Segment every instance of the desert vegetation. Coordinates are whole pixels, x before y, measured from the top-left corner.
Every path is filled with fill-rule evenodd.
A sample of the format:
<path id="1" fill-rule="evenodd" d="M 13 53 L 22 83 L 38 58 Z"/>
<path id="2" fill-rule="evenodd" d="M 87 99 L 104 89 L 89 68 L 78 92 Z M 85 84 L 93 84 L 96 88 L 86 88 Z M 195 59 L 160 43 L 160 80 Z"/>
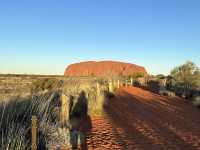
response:
<path id="1" fill-rule="evenodd" d="M 47 76 L 37 75 L 39 76 L 33 75 L 14 75 L 10 74 L 6 75 L 0 75 L 0 101 L 9 99 L 13 97 L 22 96 L 20 97 L 25 97 L 31 94 L 32 91 L 36 91 L 37 87 L 37 83 L 39 88 L 46 88 L 49 85 L 47 84 L 49 83 L 45 82 L 47 85 L 45 85 L 46 87 L 42 87 L 40 84 L 45 83 L 42 81 L 49 80 L 49 82 L 51 82 L 56 79 L 59 80 L 63 78 L 63 76 Z M 41 89 L 37 89 L 39 90 Z"/>
<path id="2" fill-rule="evenodd" d="M 167 80 L 167 88 L 172 91 L 176 93 L 176 95 L 180 96 L 187 99 L 191 100 L 194 105 L 199 107 L 200 105 L 199 99 L 200 93 L 200 70 L 198 66 L 192 62 L 191 61 L 187 61 L 187 62 L 181 65 L 176 67 L 172 70 L 170 75 L 166 78 Z"/>
<path id="3" fill-rule="evenodd" d="M 176 84 L 179 85 L 186 85 L 193 88 L 200 88 L 200 70 L 197 66 L 197 65 L 190 61 L 188 61 L 184 64 L 174 68 L 171 72 L 171 76 L 176 80 Z"/>
<path id="4" fill-rule="evenodd" d="M 144 73 L 135 73 L 129 76 L 129 79 L 133 78 L 131 79 L 136 79 L 141 78 L 145 76 Z"/>
<path id="5" fill-rule="evenodd" d="M 43 91 L 48 91 L 52 90 L 56 88 L 59 88 L 61 85 L 60 86 L 61 82 L 59 85 L 59 80 L 56 78 L 47 78 L 43 79 L 39 79 L 33 82 L 31 86 L 30 87 L 31 93 L 34 94 L 32 93 L 37 93 Z"/>
<path id="6" fill-rule="evenodd" d="M 60 80 L 53 78 L 46 78 L 44 79 L 39 79 L 33 82 L 30 87 L 31 93 L 29 96 L 23 97 L 18 96 L 6 101 L 1 101 L 0 106 L 0 134 L 1 140 L 0 149 L 16 149 L 23 150 L 31 149 L 31 116 L 33 115 L 37 116 L 38 120 L 38 149 L 50 149 L 54 146 L 59 144 L 62 145 L 62 144 L 69 145 L 69 132 L 65 131 L 60 131 L 61 129 L 60 119 L 61 103 L 60 99 L 62 98 L 61 95 L 64 94 L 68 97 L 71 95 L 76 99 L 81 91 L 85 91 L 88 101 L 88 106 L 90 115 L 103 115 L 103 109 L 104 101 L 108 94 L 108 85 L 107 81 L 102 78 L 98 79 L 99 78 L 89 79 L 65 78 L 64 80 Z"/>
<path id="7" fill-rule="evenodd" d="M 6 150 L 15 149 L 24 150 L 31 149 L 31 116 L 34 115 L 38 117 L 38 149 L 52 149 L 53 146 L 62 144 L 69 145 L 69 134 L 68 130 L 63 130 L 61 122 L 61 108 L 63 95 L 68 102 L 70 95 L 77 99 L 81 91 L 85 92 L 88 102 L 89 115 L 95 115 L 100 116 L 104 115 L 104 107 L 110 98 L 114 97 L 114 93 L 119 85 L 126 85 L 126 83 L 132 81 L 134 85 L 153 91 L 162 95 L 175 96 L 175 94 L 180 96 L 187 95 L 191 95 L 192 103 L 196 106 L 200 106 L 199 90 L 200 86 L 199 82 L 200 80 L 200 74 L 199 69 L 193 62 L 186 62 L 186 63 L 173 69 L 169 76 L 160 75 L 154 76 L 143 76 L 145 74 L 137 73 L 127 77 L 113 76 L 113 80 L 109 77 L 45 77 L 32 77 L 24 76 L 26 77 L 14 76 L 11 80 L 11 77 L 1 76 L 1 80 L 2 86 L 10 87 L 14 84 L 21 84 L 26 91 L 30 91 L 25 96 L 18 91 L 12 90 L 7 92 L 13 91 L 17 93 L 14 97 L 10 97 L 9 100 L 3 100 L 1 97 L 0 106 L 0 149 L 8 149 Z M 4 82 L 7 78 L 9 82 Z M 69 110 L 65 110 L 66 113 Z M 119 79 L 120 83 L 117 82 Z"/>
<path id="8" fill-rule="evenodd" d="M 38 130 L 38 148 L 43 149 L 52 141 L 56 141 L 56 128 L 54 128 L 58 125 L 59 115 L 59 105 L 57 101 L 58 98 L 57 95 L 56 87 L 54 90 L 45 93 L 32 95 L 25 97 L 15 97 L 7 101 L 2 101 L 0 105 L 0 112 L 1 116 L 0 123 L 0 128 L 1 140 L 0 149 L 16 149 L 23 150 L 31 148 L 31 119 L 32 115 L 36 115 L 39 121 Z M 60 140 L 62 136 L 59 136 L 59 140 Z"/>
<path id="9" fill-rule="evenodd" d="M 134 85 L 143 88 L 147 89 L 153 92 L 158 93 L 162 95 L 174 96 L 178 96 L 191 100 L 194 105 L 196 106 L 200 106 L 199 98 L 200 92 L 199 94 L 200 88 L 200 70 L 198 66 L 192 62 L 188 61 L 183 64 L 172 69 L 170 75 L 166 76 L 162 74 L 146 76 L 145 77 L 140 74 L 133 74 L 135 75 L 129 77 L 129 81 L 131 77 L 133 80 Z"/>
<path id="10" fill-rule="evenodd" d="M 0 107 L 1 115 L 1 120 L 0 124 L 1 128 L 1 149 L 30 149 L 31 141 L 30 136 L 31 138 L 31 118 L 32 114 L 36 114 L 38 117 L 42 115 L 40 122 L 43 121 L 42 125 L 47 125 L 48 122 L 50 122 L 49 117 L 49 113 L 44 113 L 47 109 L 48 97 L 44 98 L 45 96 L 42 98 L 33 98 L 29 97 L 25 98 L 21 98 L 19 97 L 6 102 L 3 102 L 0 104 L 1 108 Z M 41 130 L 45 129 L 40 127 L 38 128 L 40 133 L 45 133 Z M 39 138 L 39 142 L 45 141 Z M 44 104 L 44 100 L 45 98 L 45 102 Z M 39 135 L 42 136 L 42 134 Z"/>
<path id="11" fill-rule="evenodd" d="M 165 76 L 166 82 L 166 89 L 173 92 L 177 95 L 187 99 L 191 100 L 194 105 L 198 107 L 200 106 L 200 102 L 199 98 L 200 94 L 200 70 L 198 66 L 192 62 L 190 61 L 188 61 L 183 64 L 174 68 L 171 72 L 166 78 Z"/>

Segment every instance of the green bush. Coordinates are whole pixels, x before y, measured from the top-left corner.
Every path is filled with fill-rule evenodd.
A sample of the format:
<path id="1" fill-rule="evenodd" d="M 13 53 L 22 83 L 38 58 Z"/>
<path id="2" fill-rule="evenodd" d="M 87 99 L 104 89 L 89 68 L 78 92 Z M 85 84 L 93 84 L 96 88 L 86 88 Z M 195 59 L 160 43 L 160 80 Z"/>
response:
<path id="1" fill-rule="evenodd" d="M 192 88 L 200 88 L 200 74 L 199 67 L 195 64 L 192 62 L 188 61 L 184 64 L 176 67 L 171 71 L 171 77 L 176 80 L 176 84 L 178 85 L 182 85 L 189 86 Z"/>
<path id="2" fill-rule="evenodd" d="M 155 76 L 157 77 L 155 78 L 160 79 L 165 79 L 165 75 L 161 74 L 159 74 Z"/>
<path id="3" fill-rule="evenodd" d="M 142 77 L 144 77 L 144 73 L 135 73 L 129 76 L 129 80 L 130 78 L 135 79 Z"/>
<path id="4" fill-rule="evenodd" d="M 148 87 L 150 91 L 158 93 L 156 92 L 158 92 L 160 88 L 160 84 L 158 80 L 152 80 L 148 81 Z"/>

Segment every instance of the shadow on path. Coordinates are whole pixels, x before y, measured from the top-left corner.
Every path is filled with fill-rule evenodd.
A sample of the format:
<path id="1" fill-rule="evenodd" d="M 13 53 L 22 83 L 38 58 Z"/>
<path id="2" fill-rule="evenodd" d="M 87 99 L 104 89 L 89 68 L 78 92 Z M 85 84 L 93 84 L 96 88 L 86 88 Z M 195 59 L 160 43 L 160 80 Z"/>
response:
<path id="1" fill-rule="evenodd" d="M 87 139 L 87 138 L 90 134 L 90 132 L 92 128 L 92 124 L 90 116 L 88 114 L 88 100 L 85 95 L 85 93 L 83 90 L 79 95 L 77 102 L 75 104 L 73 97 L 70 98 L 69 109 L 69 118 L 71 127 L 70 132 L 70 141 L 72 146 L 72 150 L 77 150 L 79 146 L 78 145 L 78 141 L 80 141 L 80 146 L 81 150 L 88 150 Z"/>
<path id="2" fill-rule="evenodd" d="M 133 87 L 127 87 L 129 88 L 119 90 L 116 97 L 109 100 L 107 107 L 105 109 L 106 113 L 106 117 L 113 126 L 113 129 L 117 136 L 119 142 L 117 144 L 123 149 L 145 149 L 160 150 L 164 149 L 183 150 L 187 150 L 200 149 L 200 121 L 199 117 L 200 115 L 200 111 L 191 106 L 183 100 L 179 98 L 171 98 L 163 96 L 158 95 L 148 91 Z"/>

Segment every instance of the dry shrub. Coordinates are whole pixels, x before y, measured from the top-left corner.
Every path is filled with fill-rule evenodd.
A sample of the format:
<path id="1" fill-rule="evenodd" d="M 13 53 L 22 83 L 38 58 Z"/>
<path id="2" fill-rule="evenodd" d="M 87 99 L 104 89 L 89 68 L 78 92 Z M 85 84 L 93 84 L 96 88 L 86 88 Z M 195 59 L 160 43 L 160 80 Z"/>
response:
<path id="1" fill-rule="evenodd" d="M 39 79 L 32 83 L 31 87 L 30 87 L 31 89 L 31 93 L 36 93 L 47 90 L 47 91 L 52 90 L 58 88 L 59 88 L 59 83 L 60 81 L 58 79 L 54 78 L 45 78 L 43 79 Z"/>
<path id="2" fill-rule="evenodd" d="M 51 146 L 53 142 L 57 144 L 62 143 L 63 139 L 58 133 L 59 121 L 59 104 L 55 103 L 57 100 L 57 91 L 54 91 L 43 94 L 36 95 L 32 97 L 23 98 L 17 97 L 9 101 L 0 103 L 0 139 L 1 143 L 0 145 L 0 149 L 14 149 L 27 150 L 31 149 L 31 116 L 36 115 L 38 119 L 38 148 L 40 150 L 46 149 L 46 148 Z"/>
<path id="3" fill-rule="evenodd" d="M 197 107 L 200 107 L 200 96 L 198 95 L 196 96 L 194 96 L 193 101 L 193 105 Z"/>
<path id="4" fill-rule="evenodd" d="M 159 81 L 155 80 L 152 80 L 148 81 L 148 87 L 150 91 L 158 93 L 157 92 L 159 91 L 160 87 Z"/>
<path id="5" fill-rule="evenodd" d="M 82 90 L 85 91 L 88 100 L 89 110 L 90 114 L 94 114 L 99 115 L 103 114 L 103 106 L 105 102 L 106 91 L 108 91 L 108 85 L 106 81 L 101 80 L 99 83 L 99 92 L 97 92 L 97 79 L 93 80 L 88 80 L 83 82 L 76 79 L 66 78 L 64 81 L 64 85 L 63 89 L 53 88 L 57 86 L 57 81 L 53 82 L 48 80 L 41 82 L 36 88 L 38 91 L 46 89 L 50 89 L 48 92 L 35 94 L 30 97 L 23 98 L 17 97 L 9 101 L 0 103 L 0 149 L 14 149 L 27 150 L 31 149 L 31 116 L 36 115 L 38 119 L 38 136 L 38 149 L 52 149 L 52 145 L 61 145 L 65 143 L 65 145 L 69 145 L 69 133 L 61 131 L 60 124 L 60 109 L 61 105 L 59 101 L 61 93 L 65 93 L 67 96 L 72 95 L 77 99 L 79 94 Z M 40 85 L 42 86 L 40 89 Z"/>

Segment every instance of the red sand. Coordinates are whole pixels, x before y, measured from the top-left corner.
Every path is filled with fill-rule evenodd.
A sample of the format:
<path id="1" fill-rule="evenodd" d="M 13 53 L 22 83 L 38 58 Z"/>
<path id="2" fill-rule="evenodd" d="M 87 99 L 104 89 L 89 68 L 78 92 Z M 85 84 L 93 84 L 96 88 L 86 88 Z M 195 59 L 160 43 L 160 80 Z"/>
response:
<path id="1" fill-rule="evenodd" d="M 103 76 L 108 75 L 112 76 L 113 75 L 121 75 L 126 76 L 131 75 L 135 73 L 142 73 L 145 75 L 147 75 L 147 73 L 144 67 L 138 66 L 134 64 L 124 63 L 120 62 L 108 61 L 103 61 L 99 62 L 89 61 L 90 62 L 85 62 L 69 65 L 65 71 L 64 75 L 67 76 Z"/>
<path id="2" fill-rule="evenodd" d="M 138 88 L 132 87 L 123 88 L 117 91 L 117 97 L 110 100 L 110 104 L 106 109 L 106 113 L 104 117 L 92 117 L 92 133 L 89 135 L 87 143 L 90 150 L 94 149 L 97 150 L 200 150 L 200 110 L 199 110 L 191 105 L 185 100 L 177 97 L 173 98 L 158 95 Z"/>
<path id="3" fill-rule="evenodd" d="M 89 136 L 88 143 L 90 149 L 102 149 L 100 150 L 108 149 L 113 150 L 117 149 L 122 150 L 122 149 L 127 150 L 143 149 L 148 150 L 191 150 L 195 149 L 200 150 L 200 110 L 192 106 L 185 100 L 178 98 L 172 98 L 161 96 L 138 88 L 132 87 L 127 88 L 119 90 L 116 98 L 112 99 L 108 108 L 107 109 L 105 117 L 99 118 L 92 118 L 93 124 L 92 134 Z"/>

